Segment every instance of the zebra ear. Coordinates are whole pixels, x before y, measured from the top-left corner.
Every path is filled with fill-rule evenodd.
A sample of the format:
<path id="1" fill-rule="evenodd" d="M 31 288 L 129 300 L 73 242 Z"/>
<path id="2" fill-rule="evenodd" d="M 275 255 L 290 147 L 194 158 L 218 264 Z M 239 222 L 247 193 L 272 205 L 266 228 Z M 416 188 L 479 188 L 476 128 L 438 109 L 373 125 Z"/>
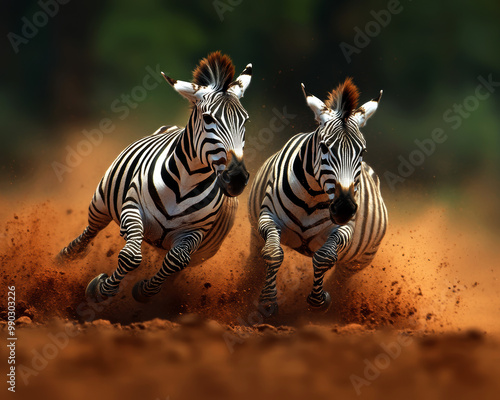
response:
<path id="1" fill-rule="evenodd" d="M 203 98 L 203 97 L 210 89 L 205 86 L 198 85 L 190 82 L 182 81 L 173 79 L 167 76 L 162 72 L 161 73 L 166 81 L 180 94 L 184 97 L 187 98 L 190 102 L 195 103 Z"/>
<path id="2" fill-rule="evenodd" d="M 245 90 L 246 90 L 250 83 L 252 75 L 252 64 L 248 64 L 237 79 L 229 85 L 227 92 L 232 93 L 238 98 L 242 98 L 244 95 Z"/>
<path id="3" fill-rule="evenodd" d="M 301 83 L 301 86 L 308 105 L 314 113 L 316 121 L 321 125 L 323 125 L 332 118 L 331 110 L 318 98 L 313 95 L 306 92 L 305 87 L 303 83 Z"/>
<path id="4" fill-rule="evenodd" d="M 374 114 L 378 107 L 378 105 L 383 93 L 382 89 L 377 98 L 369 101 L 364 104 L 356 110 L 354 111 L 353 116 L 357 121 L 359 127 L 363 127 L 366 123 L 369 118 Z"/>

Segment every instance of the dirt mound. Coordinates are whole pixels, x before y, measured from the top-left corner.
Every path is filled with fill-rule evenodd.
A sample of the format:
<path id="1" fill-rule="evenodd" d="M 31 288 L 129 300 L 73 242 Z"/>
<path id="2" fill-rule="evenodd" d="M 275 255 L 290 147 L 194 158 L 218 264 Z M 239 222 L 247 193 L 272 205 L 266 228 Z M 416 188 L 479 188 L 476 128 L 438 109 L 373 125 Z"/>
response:
<path id="1" fill-rule="evenodd" d="M 373 331 L 359 325 L 309 325 L 301 327 L 275 327 L 264 323 L 253 327 L 229 326 L 192 315 L 186 315 L 175 322 L 157 319 L 128 325 L 112 324 L 105 319 L 79 325 L 58 319 L 42 326 L 25 320 L 18 329 L 19 341 L 17 351 L 17 379 L 16 398 L 61 399 L 115 398 L 126 399 L 266 399 L 343 398 L 391 399 L 410 398 L 494 398 L 500 388 L 498 378 L 498 342 L 478 331 L 434 335 L 404 331 Z M 7 350 L 4 345 L 0 350 L 0 358 L 7 359 Z"/>

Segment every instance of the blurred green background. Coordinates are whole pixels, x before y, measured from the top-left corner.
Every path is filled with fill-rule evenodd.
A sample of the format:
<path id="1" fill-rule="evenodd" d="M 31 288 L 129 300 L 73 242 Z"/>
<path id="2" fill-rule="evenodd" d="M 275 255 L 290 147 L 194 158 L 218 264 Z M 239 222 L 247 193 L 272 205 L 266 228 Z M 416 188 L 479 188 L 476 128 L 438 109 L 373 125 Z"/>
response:
<path id="1" fill-rule="evenodd" d="M 315 127 L 312 113 L 306 106 L 299 86 L 302 81 L 315 96 L 325 99 L 328 92 L 347 76 L 352 76 L 360 89 L 362 103 L 374 97 L 383 89 L 384 95 L 378 111 L 363 130 L 368 143 L 367 160 L 381 177 L 384 195 L 401 206 L 431 200 L 478 218 L 493 228 L 500 226 L 499 195 L 500 146 L 499 87 L 479 88 L 482 98 L 477 97 L 478 77 L 500 83 L 500 2 L 492 0 L 478 0 L 474 2 L 438 1 L 373 1 L 229 0 L 189 1 L 75 0 L 60 4 L 53 0 L 3 1 L 0 18 L 2 30 L 0 103 L 1 111 L 1 181 L 5 193 L 16 190 L 17 183 L 31 181 L 43 170 L 57 183 L 52 161 L 64 162 L 69 146 L 76 146 L 84 137 L 81 131 L 97 129 L 103 118 L 110 118 L 114 128 L 104 139 L 118 141 L 120 148 L 166 124 L 185 125 L 189 111 L 188 104 L 164 82 L 155 85 L 155 77 L 148 78 L 151 90 L 137 89 L 151 70 L 161 69 L 177 79 L 189 80 L 196 63 L 211 51 L 219 50 L 230 55 L 239 72 L 250 62 L 254 65 L 253 81 L 242 102 L 252 118 L 246 129 L 250 171 L 255 171 L 264 159 L 282 146 L 290 135 Z M 434 129 L 443 129 L 446 139 L 421 159 L 414 153 L 415 171 L 402 177 L 398 170 L 403 159 L 408 161 L 418 147 L 415 141 L 430 139 Z M 284 111 L 293 116 L 284 130 L 273 132 L 272 139 L 261 130 L 268 127 L 277 110 Z M 126 107 L 123 95 L 133 96 Z M 34 23 L 35 34 L 27 26 Z"/>

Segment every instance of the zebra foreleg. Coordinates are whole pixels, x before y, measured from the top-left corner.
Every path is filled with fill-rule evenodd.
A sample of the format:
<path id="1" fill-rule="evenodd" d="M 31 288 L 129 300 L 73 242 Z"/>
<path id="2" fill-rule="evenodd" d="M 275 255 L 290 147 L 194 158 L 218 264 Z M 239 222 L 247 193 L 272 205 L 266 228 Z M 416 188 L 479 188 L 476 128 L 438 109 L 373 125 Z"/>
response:
<path id="1" fill-rule="evenodd" d="M 265 283 L 260 295 L 259 302 L 266 312 L 266 316 L 271 316 L 278 312 L 276 280 L 277 273 L 284 259 L 284 252 L 280 245 L 280 237 L 281 233 L 271 217 L 263 215 L 259 221 L 259 232 L 265 241 L 265 245 L 262 250 L 261 254 L 267 265 L 266 276 Z"/>
<path id="2" fill-rule="evenodd" d="M 130 272 L 139 266 L 142 260 L 141 246 L 143 238 L 143 224 L 140 212 L 137 208 L 126 208 L 125 205 L 121 217 L 121 227 L 120 231 L 122 235 L 126 239 L 126 243 L 120 252 L 118 258 L 118 267 L 109 278 L 106 274 L 100 274 L 89 283 L 86 290 L 86 295 L 88 299 L 96 302 L 100 302 L 117 294 L 119 290 L 119 285 L 122 279 Z"/>
<path id="3" fill-rule="evenodd" d="M 329 293 L 323 289 L 323 283 L 326 272 L 335 265 L 337 258 L 338 237 L 335 233 L 330 236 L 322 247 L 313 254 L 313 265 L 314 271 L 313 286 L 312 290 L 307 299 L 308 304 L 314 309 L 323 310 L 327 310 L 331 303 L 331 297 Z"/>
<path id="4" fill-rule="evenodd" d="M 173 246 L 171 250 L 168 251 L 165 257 L 161 268 L 150 280 L 143 280 L 136 283 L 133 289 L 132 294 L 136 301 L 144 303 L 148 301 L 151 297 L 160 292 L 162 285 L 169 276 L 184 269 L 189 263 L 191 259 L 191 254 L 197 250 L 201 243 L 204 235 L 200 232 L 193 232 Z"/>
<path id="5" fill-rule="evenodd" d="M 343 226 L 330 234 L 330 235 L 322 247 L 313 254 L 313 265 L 314 271 L 313 286 L 312 290 L 307 299 L 307 301 L 311 308 L 317 310 L 327 311 L 331 303 L 331 297 L 329 293 L 323 289 L 324 277 L 327 271 L 333 267 L 337 261 L 338 255 L 341 250 L 345 248 L 349 241 L 353 230 L 348 226 Z"/>

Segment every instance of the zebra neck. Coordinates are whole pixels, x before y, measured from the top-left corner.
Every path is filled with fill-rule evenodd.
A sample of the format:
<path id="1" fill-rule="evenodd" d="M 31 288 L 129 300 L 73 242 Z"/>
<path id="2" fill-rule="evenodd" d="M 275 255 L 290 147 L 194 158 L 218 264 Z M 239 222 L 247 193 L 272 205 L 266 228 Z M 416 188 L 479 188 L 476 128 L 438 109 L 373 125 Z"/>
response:
<path id="1" fill-rule="evenodd" d="M 317 150 L 317 136 L 313 133 L 307 135 L 305 140 L 301 144 L 297 152 L 294 160 L 292 164 L 293 169 L 296 176 L 303 187 L 310 195 L 314 197 L 324 195 L 324 193 L 320 185 L 315 176 L 314 170 L 314 166 Z"/>
<path id="2" fill-rule="evenodd" d="M 195 146 L 195 139 L 193 127 L 190 119 L 190 123 L 181 132 L 173 150 L 172 157 L 168 157 L 166 161 L 166 167 L 168 170 L 177 169 L 177 175 L 181 178 L 181 182 L 185 183 L 189 186 L 194 184 L 199 181 L 205 180 L 209 176 L 213 174 L 213 172 L 211 168 L 202 162 L 202 158 L 197 152 Z M 174 164 L 180 167 L 174 167 Z"/>

